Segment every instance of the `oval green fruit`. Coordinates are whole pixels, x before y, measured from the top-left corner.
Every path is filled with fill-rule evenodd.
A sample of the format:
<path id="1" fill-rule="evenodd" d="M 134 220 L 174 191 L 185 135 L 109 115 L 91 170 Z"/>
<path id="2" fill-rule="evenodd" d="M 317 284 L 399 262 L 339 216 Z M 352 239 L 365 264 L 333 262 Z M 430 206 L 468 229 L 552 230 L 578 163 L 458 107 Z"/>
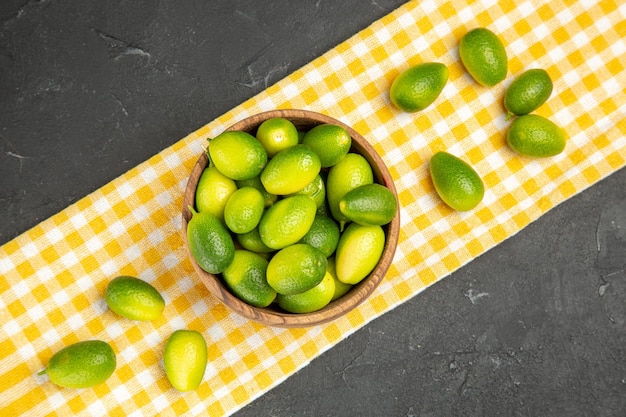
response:
<path id="1" fill-rule="evenodd" d="M 302 243 L 298 243 L 286 247 L 277 252 L 270 260 L 267 269 L 267 280 L 269 285 L 279 294 L 288 295 L 302 293 L 314 287 L 323 279 L 326 272 L 326 257 L 319 251 L 310 245 Z"/>
<path id="2" fill-rule="evenodd" d="M 436 62 L 428 62 L 416 65 L 405 70 L 396 77 L 391 86 L 390 91 L 390 99 L 395 106 L 404 111 L 409 112 L 416 112 L 424 109 L 432 104 L 441 93 L 448 80 L 449 70 L 444 64 Z"/>
<path id="3" fill-rule="evenodd" d="M 317 175 L 313 181 L 306 186 L 302 190 L 290 195 L 299 194 L 306 195 L 312 198 L 315 202 L 318 209 L 325 203 L 326 199 L 326 187 L 323 179 L 321 175 Z"/>
<path id="4" fill-rule="evenodd" d="M 484 28 L 475 28 L 466 33 L 462 38 L 459 45 L 459 54 L 463 64 L 471 76 L 480 84 L 484 86 L 493 86 L 504 80 L 507 74 L 508 66 L 506 51 L 500 39 L 491 30 Z"/>
<path id="5" fill-rule="evenodd" d="M 237 297 L 249 304 L 258 307 L 266 307 L 272 303 L 276 297 L 276 293 L 273 288 L 269 286 L 266 276 L 268 261 L 259 254 L 246 250 L 236 250 L 233 261 L 223 272 L 222 275 L 226 284 Z"/>
<path id="6" fill-rule="evenodd" d="M 267 163 L 268 157 L 267 153 L 264 147 L 254 136 L 242 131 L 226 131 L 209 141 L 209 145 L 208 150 L 211 161 L 220 172 L 229 178 L 236 180 L 240 180 L 249 179 L 259 175 Z"/>
<path id="7" fill-rule="evenodd" d="M 351 146 L 352 140 L 350 135 L 347 130 L 340 126 L 332 124 L 322 124 L 314 127 L 306 133 L 302 141 L 303 144 L 308 146 L 319 156 L 322 168 L 324 168 L 332 166 L 339 162 L 349 151 Z"/>
<path id="8" fill-rule="evenodd" d="M 395 217 L 397 210 L 397 202 L 393 193 L 386 187 L 380 184 L 374 183 L 360 186 L 346 193 L 339 203 L 339 208 L 342 214 L 349 220 L 362 225 L 384 225 L 390 222 Z"/>
<path id="9" fill-rule="evenodd" d="M 264 199 L 264 206 L 268 207 L 277 201 L 278 197 L 277 195 L 269 193 L 264 187 L 262 183 L 259 175 L 253 178 L 244 180 L 239 180 L 235 181 L 236 187 L 240 188 L 247 187 L 252 187 L 257 189 L 262 195 Z"/>
<path id="10" fill-rule="evenodd" d="M 342 234 L 336 251 L 335 260 L 335 267 L 338 280 L 344 283 L 354 285 L 361 281 L 371 273 L 378 263 L 384 250 L 385 240 L 385 235 L 381 226 L 363 226 L 356 223 L 350 223 Z"/>
<path id="11" fill-rule="evenodd" d="M 524 156 L 535 157 L 547 157 L 556 155 L 560 153 L 564 150 L 566 143 L 566 134 L 564 130 L 549 120 L 541 116 L 533 114 L 527 114 L 517 118 L 512 122 L 506 135 L 507 144 L 517 153 Z"/>
<path id="12" fill-rule="evenodd" d="M 220 273 L 231 263 L 234 256 L 234 241 L 228 230 L 220 220 L 215 216 L 207 212 L 197 213 L 192 208 L 192 217 L 189 221 L 187 227 L 187 236 L 189 248 L 192 256 L 199 266 L 208 273 L 215 274 Z"/>
<path id="13" fill-rule="evenodd" d="M 239 234 L 248 232 L 254 229 L 258 224 L 264 212 L 265 205 L 265 201 L 263 196 L 259 190 L 253 187 L 243 187 L 235 191 L 231 196 L 226 204 L 224 211 L 224 221 L 228 228 L 233 232 Z"/>
<path id="14" fill-rule="evenodd" d="M 256 253 L 270 253 L 275 250 L 271 248 L 264 244 L 260 236 L 258 226 L 251 231 L 246 233 L 236 235 L 236 239 L 240 246 L 246 249 Z"/>
<path id="15" fill-rule="evenodd" d="M 273 249 L 281 249 L 297 242 L 308 232 L 314 220 L 317 209 L 317 207 L 313 199 L 305 195 L 294 195 L 280 200 L 267 210 L 261 219 L 259 226 L 259 232 L 261 239 L 266 246 Z"/>
<path id="16" fill-rule="evenodd" d="M 207 211 L 213 214 L 218 218 L 223 219 L 223 214 L 226 203 L 230 197 L 237 189 L 237 185 L 234 180 L 227 177 L 223 174 L 214 166 L 209 166 L 203 170 L 197 186 L 195 196 L 195 205 L 198 212 L 202 212 Z"/>
<path id="17" fill-rule="evenodd" d="M 118 276 L 109 282 L 105 292 L 105 300 L 110 309 L 120 316 L 135 320 L 146 321 L 160 318 L 164 309 L 165 303 L 163 298 L 157 290 L 150 284 L 138 278 L 130 276 Z"/>
<path id="18" fill-rule="evenodd" d="M 440 197 L 447 205 L 456 210 L 463 211 L 471 210 L 479 204 L 484 195 L 484 185 L 481 179 L 475 170 L 468 164 L 455 156 L 442 151 L 437 153 L 431 158 L 430 165 L 430 171 L 432 180 L 435 188 Z"/>
<path id="19" fill-rule="evenodd" d="M 164 349 L 163 362 L 166 375 L 168 379 L 174 388 L 181 392 L 191 391 L 197 388 L 202 381 L 207 363 L 207 348 L 205 339 L 199 332 L 192 330 L 176 330 L 168 339 Z"/>
<path id="20" fill-rule="evenodd" d="M 531 113 L 547 101 L 551 94 L 553 89 L 553 83 L 548 73 L 542 69 L 529 69 L 517 77 L 510 85 L 505 93 L 504 102 L 505 109 L 507 110 L 507 120 L 515 115 L 519 116 Z"/>
<path id="21" fill-rule="evenodd" d="M 71 388 L 88 388 L 105 382 L 113 373 L 116 367 L 116 357 L 112 348 L 108 343 L 98 340 L 89 340 L 87 341 L 77 342 L 62 349 L 53 355 L 49 360 L 47 368 L 39 373 L 40 375 L 46 373 L 52 382 L 59 386 Z"/>
<path id="22" fill-rule="evenodd" d="M 282 150 L 286 149 L 299 143 L 299 136 L 296 126 L 290 121 L 286 119 L 277 117 L 263 121 L 259 126 L 256 133 L 256 138 L 259 140 L 266 150 L 270 158 Z"/>
<path id="23" fill-rule="evenodd" d="M 334 294 L 331 300 L 331 302 L 341 297 L 347 293 L 353 286 L 352 284 L 348 284 L 340 281 L 337 277 L 336 270 L 335 261 L 334 257 L 327 258 L 327 264 L 326 273 L 331 275 L 335 284 L 335 289 Z"/>
<path id="24" fill-rule="evenodd" d="M 302 243 L 307 243 L 320 251 L 327 257 L 331 256 L 336 249 L 340 236 L 340 232 L 339 225 L 331 217 L 318 213 L 317 213 L 309 230 L 300 241 Z"/>
<path id="25" fill-rule="evenodd" d="M 317 154 L 307 146 L 302 144 L 298 144 L 277 153 L 274 157 L 270 159 L 266 166 L 261 173 L 261 181 L 266 190 L 270 193 L 278 195 L 286 195 L 298 192 L 311 183 L 320 172 L 321 167 L 321 163 Z"/>
<path id="26" fill-rule="evenodd" d="M 326 185 L 326 194 L 329 208 L 332 215 L 336 220 L 343 224 L 348 220 L 341 212 L 339 208 L 339 202 L 347 192 L 362 185 L 373 183 L 373 172 L 370 164 L 362 155 L 351 152 L 329 170 Z"/>
<path id="27" fill-rule="evenodd" d="M 288 295 L 278 294 L 277 299 L 278 305 L 287 312 L 302 314 L 317 311 L 327 306 L 332 299 L 335 292 L 335 283 L 332 276 L 327 272 L 323 278 L 316 286 L 302 293 Z"/>

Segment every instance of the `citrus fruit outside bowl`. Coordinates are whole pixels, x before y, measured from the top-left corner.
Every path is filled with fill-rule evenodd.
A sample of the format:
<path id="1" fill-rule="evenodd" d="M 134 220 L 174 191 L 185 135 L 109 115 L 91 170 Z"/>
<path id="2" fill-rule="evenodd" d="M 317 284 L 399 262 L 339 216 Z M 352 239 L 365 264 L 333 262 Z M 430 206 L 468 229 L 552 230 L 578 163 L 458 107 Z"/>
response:
<path id="1" fill-rule="evenodd" d="M 318 311 L 307 313 L 289 313 L 284 311 L 274 303 L 268 307 L 256 307 L 246 303 L 233 295 L 223 282 L 220 276 L 208 273 L 201 269 L 191 255 L 186 235 L 187 225 L 192 215 L 189 207 L 194 205 L 195 192 L 201 174 L 208 164 L 208 157 L 204 152 L 199 158 L 192 170 L 186 188 L 183 199 L 182 217 L 183 223 L 182 231 L 189 257 L 197 274 L 210 293 L 235 312 L 256 322 L 277 327 L 299 328 L 313 326 L 334 320 L 348 313 L 368 298 L 382 281 L 392 262 L 397 245 L 400 226 L 399 209 L 391 222 L 383 227 L 386 237 L 385 246 L 380 260 L 372 272 L 345 294 Z M 299 130 L 306 131 L 320 124 L 336 124 L 346 129 L 352 138 L 351 152 L 359 153 L 370 163 L 376 182 L 388 187 L 397 198 L 397 192 L 391 176 L 382 159 L 368 142 L 358 133 L 350 127 L 336 119 L 323 114 L 304 110 L 287 109 L 268 111 L 254 115 L 240 121 L 229 127 L 226 131 L 244 131 L 253 135 L 262 122 L 271 118 L 280 117 L 290 120 Z"/>

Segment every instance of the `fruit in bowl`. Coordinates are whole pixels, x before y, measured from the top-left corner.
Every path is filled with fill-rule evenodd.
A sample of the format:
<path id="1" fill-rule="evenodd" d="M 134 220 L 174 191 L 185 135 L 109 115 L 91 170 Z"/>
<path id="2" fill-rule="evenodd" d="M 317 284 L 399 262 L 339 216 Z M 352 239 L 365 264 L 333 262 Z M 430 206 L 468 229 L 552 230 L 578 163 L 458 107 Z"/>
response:
<path id="1" fill-rule="evenodd" d="M 347 313 L 365 300 L 383 279 L 392 261 L 397 244 L 399 228 L 398 198 L 393 181 L 381 158 L 367 141 L 350 127 L 326 115 L 302 110 L 275 110 L 252 116 L 237 123 L 209 141 L 207 152 L 201 155 L 191 173 L 183 200 L 183 225 L 185 241 L 195 271 L 212 294 L 237 313 L 261 323 L 283 327 L 303 327 L 327 322 Z"/>

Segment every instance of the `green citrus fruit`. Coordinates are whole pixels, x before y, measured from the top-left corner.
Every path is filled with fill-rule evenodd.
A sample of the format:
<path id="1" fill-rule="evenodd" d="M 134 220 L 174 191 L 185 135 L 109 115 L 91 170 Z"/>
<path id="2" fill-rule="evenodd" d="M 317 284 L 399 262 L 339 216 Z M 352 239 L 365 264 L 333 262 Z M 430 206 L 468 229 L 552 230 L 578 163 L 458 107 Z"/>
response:
<path id="1" fill-rule="evenodd" d="M 195 203 L 196 209 L 200 212 L 207 211 L 219 218 L 223 219 L 224 208 L 229 197 L 236 191 L 237 187 L 236 182 L 222 174 L 215 166 L 207 166 L 202 173 L 198 183 L 195 195 Z"/>
<path id="2" fill-rule="evenodd" d="M 168 379 L 174 388 L 181 392 L 191 391 L 197 388 L 201 383 L 207 363 L 207 348 L 205 339 L 199 332 L 192 330 L 175 330 L 168 339 L 164 349 L 163 362 L 166 375 Z"/>
<path id="3" fill-rule="evenodd" d="M 294 195 L 280 200 L 268 209 L 260 220 L 259 227 L 259 234 L 264 244 L 270 248 L 275 249 L 280 249 L 297 242 L 308 232 L 314 220 L 317 208 L 315 203 L 310 197 L 303 195 Z"/>
<path id="4" fill-rule="evenodd" d="M 347 192 L 362 185 L 373 183 L 373 172 L 369 163 L 362 155 L 354 153 L 348 153 L 346 156 L 329 170 L 326 185 L 326 191 L 327 199 L 330 211 L 333 217 L 341 223 L 345 223 L 347 219 L 341 212 L 339 208 L 339 202 Z"/>
<path id="5" fill-rule="evenodd" d="M 302 293 L 288 295 L 278 294 L 277 301 L 281 308 L 288 312 L 295 313 L 308 313 L 320 310 L 330 303 L 335 291 L 335 283 L 331 275 L 326 273 L 321 281 L 314 287 Z"/>
<path id="6" fill-rule="evenodd" d="M 240 188 L 247 187 L 251 187 L 255 188 L 260 191 L 264 199 L 264 206 L 268 207 L 277 201 L 278 197 L 274 194 L 269 193 L 264 187 L 259 176 L 250 179 L 242 180 L 235 181 L 237 187 Z"/>
<path id="7" fill-rule="evenodd" d="M 254 136 L 242 131 L 226 131 L 209 141 L 209 146 L 208 150 L 211 161 L 222 174 L 234 180 L 240 180 L 252 178 L 259 175 L 267 163 L 268 157 L 267 153 L 263 146 Z"/>
<path id="8" fill-rule="evenodd" d="M 380 184 L 374 183 L 360 186 L 347 192 L 339 202 L 339 208 L 341 213 L 349 220 L 364 225 L 384 225 L 390 222 L 395 217 L 397 210 L 397 202 L 393 193 L 386 187 Z"/>
<path id="9" fill-rule="evenodd" d="M 306 195 L 312 198 L 315 202 L 318 208 L 322 206 L 325 201 L 326 195 L 326 189 L 324 181 L 321 175 L 317 175 L 313 181 L 306 186 L 301 190 L 291 195 L 299 194 Z"/>
<path id="10" fill-rule="evenodd" d="M 188 223 L 187 230 L 188 243 L 191 254 L 200 267 L 207 272 L 214 274 L 220 273 L 231 263 L 234 256 L 234 242 L 231 235 L 228 230 L 220 220 L 215 216 L 207 212 L 198 213 L 192 210 L 192 217 Z"/>
<path id="11" fill-rule="evenodd" d="M 223 272 L 222 275 L 226 284 L 236 296 L 247 303 L 257 307 L 265 307 L 271 304 L 276 297 L 276 292 L 269 285 L 266 278 L 266 273 L 268 261 L 259 254 L 245 250 L 236 250 L 233 261 Z"/>
<path id="12" fill-rule="evenodd" d="M 318 250 L 307 244 L 302 243 L 298 243 L 286 247 L 277 252 L 270 260 L 267 269 L 267 280 L 270 286 L 279 294 L 288 295 L 302 293 L 314 287 L 323 279 L 326 272 L 326 257 Z"/>
<path id="13" fill-rule="evenodd" d="M 240 246 L 245 249 L 249 250 L 256 253 L 270 253 L 275 250 L 271 248 L 264 244 L 260 236 L 258 226 L 249 232 L 236 235 L 236 239 Z"/>
<path id="14" fill-rule="evenodd" d="M 349 152 L 352 142 L 351 137 L 347 130 L 340 126 L 332 124 L 322 124 L 314 127 L 307 132 L 303 139 L 302 143 L 308 146 L 319 156 L 322 168 L 329 167 L 334 165 L 338 162 Z"/>
<path id="15" fill-rule="evenodd" d="M 378 263 L 383 253 L 385 241 L 385 235 L 381 226 L 363 226 L 356 223 L 350 223 L 342 234 L 340 238 L 335 257 L 335 262 L 337 278 L 341 281 L 347 284 L 356 284 L 362 280 L 370 274 Z"/>
<path id="16" fill-rule="evenodd" d="M 319 173 L 321 168 L 320 160 L 316 153 L 306 145 L 298 144 L 277 153 L 274 157 L 270 159 L 266 166 L 261 173 L 261 181 L 266 190 L 272 194 L 285 195 L 295 193 L 301 190 L 314 180 Z"/>
<path id="17" fill-rule="evenodd" d="M 135 320 L 139 320 L 144 321 L 157 319 L 161 317 L 165 305 L 164 300 L 158 291 L 150 284 L 140 279 L 130 276 L 118 276 L 109 282 L 105 292 L 105 300 L 110 309 L 120 316 Z"/>
<path id="18" fill-rule="evenodd" d="M 528 114 L 535 110 L 548 100 L 553 90 L 553 83 L 548 73 L 542 69 L 531 69 L 524 72 L 513 81 L 508 88 L 505 94 L 504 101 L 504 105 L 508 113 L 507 119 L 516 115 L 518 116 Z"/>
<path id="19" fill-rule="evenodd" d="M 441 151 L 437 153 L 431 158 L 430 165 L 430 170 L 432 181 L 437 192 L 444 202 L 453 209 L 461 211 L 465 211 L 473 209 L 482 199 L 484 195 L 484 184 L 475 170 L 468 164 L 462 160 L 446 152 Z"/>
<path id="20" fill-rule="evenodd" d="M 298 132 L 294 124 L 290 121 L 283 118 L 277 117 L 263 121 L 257 130 L 256 137 L 266 149 L 267 153 L 270 158 L 280 151 L 295 145 L 298 144 Z"/>
<path id="21" fill-rule="evenodd" d="M 265 202 L 264 198 L 260 191 L 253 187 L 243 187 L 235 191 L 229 199 L 225 207 L 224 214 L 224 219 L 225 223 L 230 230 L 235 233 L 245 233 L 254 229 L 258 224 L 264 212 Z"/>
<path id="22" fill-rule="evenodd" d="M 329 257 L 327 260 L 327 266 L 326 273 L 331 275 L 335 284 L 335 290 L 331 301 L 335 300 L 346 294 L 354 285 L 341 282 L 337 277 L 336 270 L 335 261 L 334 257 Z"/>
<path id="23" fill-rule="evenodd" d="M 441 93 L 448 80 L 449 70 L 444 64 L 436 62 L 428 62 L 416 65 L 405 70 L 398 75 L 393 82 L 390 89 L 390 98 L 393 104 L 400 109 L 407 112 L 416 112 L 424 109 L 433 103 Z"/>
<path id="24" fill-rule="evenodd" d="M 485 28 L 475 28 L 466 33 L 462 38 L 459 45 L 459 54 L 463 64 L 471 76 L 480 84 L 484 86 L 493 86 L 504 80 L 507 74 L 508 64 L 506 52 L 502 42 L 493 32 Z"/>
<path id="25" fill-rule="evenodd" d="M 556 155 L 560 153 L 564 150 L 566 143 L 566 135 L 564 130 L 549 120 L 541 116 L 533 114 L 528 114 L 516 118 L 511 124 L 506 136 L 507 142 L 514 151 L 521 155 L 532 157 L 547 157 Z"/>
<path id="26" fill-rule="evenodd" d="M 331 256 L 334 252 L 338 243 L 340 235 L 339 225 L 330 217 L 317 213 L 309 230 L 300 241 L 302 243 L 306 243 L 314 247 L 323 253 L 327 257 Z"/>
<path id="27" fill-rule="evenodd" d="M 50 358 L 47 368 L 40 372 L 40 375 L 47 374 L 52 382 L 57 385 L 70 388 L 88 388 L 105 382 L 113 373 L 116 367 L 116 357 L 112 348 L 108 343 L 98 340 L 89 340 L 75 343 L 64 348 L 57 352 Z"/>

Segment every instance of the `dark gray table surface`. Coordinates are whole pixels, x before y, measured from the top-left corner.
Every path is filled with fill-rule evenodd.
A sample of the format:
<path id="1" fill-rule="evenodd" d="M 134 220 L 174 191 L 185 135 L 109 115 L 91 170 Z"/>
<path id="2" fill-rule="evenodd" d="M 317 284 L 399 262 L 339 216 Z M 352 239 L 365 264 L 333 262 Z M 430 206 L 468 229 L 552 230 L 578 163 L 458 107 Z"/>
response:
<path id="1" fill-rule="evenodd" d="M 403 3 L 399 0 L 289 1 L 175 1 L 7 0 L 0 2 L 0 182 L 0 244 L 8 241 L 155 154 L 314 59 Z M 547 213 L 524 230 L 338 344 L 288 380 L 238 412 L 238 416 L 626 416 L 626 170 L 621 170 Z"/>

